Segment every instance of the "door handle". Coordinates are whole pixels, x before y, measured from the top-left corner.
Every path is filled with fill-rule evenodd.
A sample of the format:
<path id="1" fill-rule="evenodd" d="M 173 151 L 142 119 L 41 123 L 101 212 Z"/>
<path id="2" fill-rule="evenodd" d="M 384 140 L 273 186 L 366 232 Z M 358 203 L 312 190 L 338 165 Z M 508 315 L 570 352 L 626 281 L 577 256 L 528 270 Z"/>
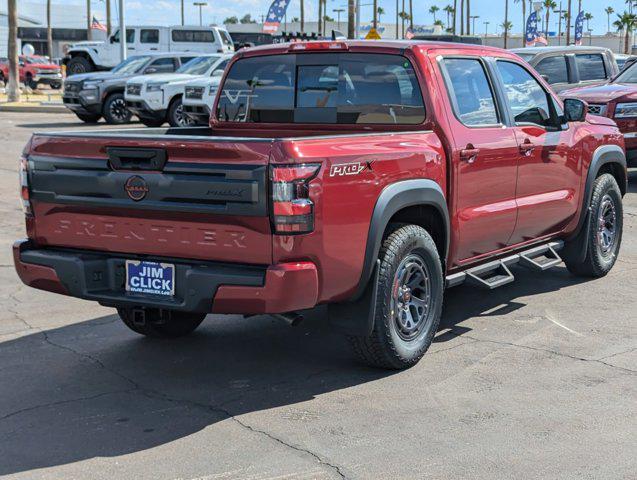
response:
<path id="1" fill-rule="evenodd" d="M 460 153 L 460 159 L 461 161 L 465 161 L 468 163 L 474 163 L 478 155 L 480 150 L 476 148 L 474 148 L 470 145 L 468 145 L 467 148 L 461 150 Z"/>
<path id="2" fill-rule="evenodd" d="M 523 143 L 519 145 L 519 150 L 522 155 L 526 156 L 530 156 L 534 149 L 535 149 L 535 145 L 527 138 L 526 138 Z"/>

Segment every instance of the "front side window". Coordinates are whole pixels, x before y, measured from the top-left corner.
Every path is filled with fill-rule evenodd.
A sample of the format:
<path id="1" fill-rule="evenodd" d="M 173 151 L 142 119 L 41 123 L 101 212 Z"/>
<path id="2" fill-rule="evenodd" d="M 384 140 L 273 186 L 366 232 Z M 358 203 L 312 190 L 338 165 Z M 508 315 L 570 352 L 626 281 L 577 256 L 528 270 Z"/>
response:
<path id="1" fill-rule="evenodd" d="M 550 114 L 551 110 L 549 106 L 547 93 L 541 86 L 537 80 L 523 67 L 515 63 L 504 61 L 497 61 L 497 67 L 503 82 L 505 93 L 516 124 L 518 125 L 531 123 L 546 127 L 551 125 Z"/>
<path id="2" fill-rule="evenodd" d="M 131 74 L 139 72 L 148 62 L 151 58 L 147 56 L 133 56 L 124 61 L 112 69 L 113 73 L 127 74 Z"/>
<path id="3" fill-rule="evenodd" d="M 467 126 L 481 126 L 498 124 L 499 120 L 492 91 L 484 69 L 480 61 L 476 59 L 447 58 L 443 60 L 447 75 L 449 92 L 455 113 L 460 121 Z"/>
<path id="4" fill-rule="evenodd" d="M 602 80 L 606 78 L 606 71 L 602 54 L 575 54 L 575 60 L 579 74 L 580 81 Z"/>
<path id="5" fill-rule="evenodd" d="M 203 56 L 201 57 L 196 57 L 188 62 L 183 64 L 177 71 L 177 73 L 182 73 L 194 75 L 203 75 L 219 60 L 220 56 Z"/>
<path id="6" fill-rule="evenodd" d="M 153 61 L 150 67 L 154 69 L 158 72 L 170 73 L 175 71 L 175 60 L 171 57 L 163 57 L 165 58 L 160 58 Z"/>
<path id="7" fill-rule="evenodd" d="M 209 30 L 172 30 L 172 41 L 175 42 L 200 43 L 215 43 L 213 32 Z"/>
<path id="8" fill-rule="evenodd" d="M 544 76 L 549 84 L 568 83 L 568 74 L 566 56 L 554 56 L 543 59 L 535 67 L 538 73 Z"/>
<path id="9" fill-rule="evenodd" d="M 159 43 L 159 29 L 141 29 L 140 34 L 140 43 L 147 44 L 155 44 Z"/>
<path id="10" fill-rule="evenodd" d="M 133 29 L 127 29 L 126 32 L 126 42 L 129 43 L 134 43 L 135 37 L 135 30 Z M 115 43 L 119 43 L 120 41 L 120 32 L 118 29 L 113 36 L 113 42 Z"/>
<path id="11" fill-rule="evenodd" d="M 631 64 L 616 77 L 613 81 L 613 83 L 637 83 L 637 62 Z"/>
<path id="12" fill-rule="evenodd" d="M 418 124 L 424 121 L 425 113 L 423 101 L 417 79 L 410 62 L 404 57 L 398 55 L 380 54 L 333 53 L 329 54 L 312 54 L 286 55 L 246 58 L 236 61 L 229 72 L 222 88 L 218 105 L 217 115 L 221 121 L 242 122 L 356 124 Z"/>

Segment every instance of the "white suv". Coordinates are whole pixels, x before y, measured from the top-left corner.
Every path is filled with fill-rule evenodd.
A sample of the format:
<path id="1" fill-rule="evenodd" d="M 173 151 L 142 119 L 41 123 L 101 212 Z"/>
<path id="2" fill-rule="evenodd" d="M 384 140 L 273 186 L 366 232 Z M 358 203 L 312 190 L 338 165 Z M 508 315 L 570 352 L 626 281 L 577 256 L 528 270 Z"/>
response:
<path id="1" fill-rule="evenodd" d="M 126 85 L 125 98 L 128 109 L 139 118 L 141 122 L 148 126 L 157 127 L 167 122 L 173 127 L 188 126 L 194 123 L 190 117 L 184 115 L 182 104 L 184 85 L 198 77 L 220 76 L 232 55 L 222 54 L 199 55 L 185 64 L 174 73 L 137 76 L 128 80 Z"/>
<path id="2" fill-rule="evenodd" d="M 199 125 L 208 125 L 212 106 L 222 77 L 223 72 L 218 70 L 210 77 L 203 77 L 189 82 L 184 85 L 183 103 L 183 110 L 184 114 L 191 118 L 193 122 Z"/>
<path id="3" fill-rule="evenodd" d="M 225 53 L 234 53 L 234 46 L 231 36 L 224 27 L 176 26 L 167 27 L 157 26 L 130 26 L 125 29 L 128 55 L 138 55 L 146 53 L 168 52 Z M 80 42 L 73 44 L 64 60 L 69 75 L 99 70 L 107 70 L 119 64 L 121 60 L 120 55 L 120 32 L 117 28 L 106 42 L 98 41 Z"/>

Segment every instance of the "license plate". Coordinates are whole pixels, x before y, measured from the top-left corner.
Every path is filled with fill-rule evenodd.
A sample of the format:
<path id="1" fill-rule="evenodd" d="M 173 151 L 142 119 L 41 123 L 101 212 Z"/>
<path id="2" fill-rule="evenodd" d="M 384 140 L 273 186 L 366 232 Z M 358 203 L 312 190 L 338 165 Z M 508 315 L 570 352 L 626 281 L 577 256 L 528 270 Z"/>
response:
<path id="1" fill-rule="evenodd" d="M 126 292 L 131 293 L 164 296 L 168 297 L 174 296 L 175 286 L 175 268 L 174 264 L 143 261 L 126 260 Z"/>

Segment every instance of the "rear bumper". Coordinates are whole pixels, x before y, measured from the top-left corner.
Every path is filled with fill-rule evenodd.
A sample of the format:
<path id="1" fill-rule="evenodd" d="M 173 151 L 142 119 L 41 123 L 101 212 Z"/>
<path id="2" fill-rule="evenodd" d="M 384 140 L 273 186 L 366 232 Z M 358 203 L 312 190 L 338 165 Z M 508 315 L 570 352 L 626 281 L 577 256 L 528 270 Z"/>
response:
<path id="1" fill-rule="evenodd" d="M 318 277 L 315 264 L 307 262 L 281 264 L 265 267 L 170 259 L 160 259 L 175 264 L 175 295 L 172 299 L 126 294 L 125 289 L 125 260 L 137 257 L 96 252 L 37 248 L 29 241 L 17 241 L 13 247 L 15 268 L 23 283 L 35 288 L 95 301 L 107 306 L 150 307 L 193 312 L 250 314 L 281 313 L 314 307 L 318 297 Z"/>

